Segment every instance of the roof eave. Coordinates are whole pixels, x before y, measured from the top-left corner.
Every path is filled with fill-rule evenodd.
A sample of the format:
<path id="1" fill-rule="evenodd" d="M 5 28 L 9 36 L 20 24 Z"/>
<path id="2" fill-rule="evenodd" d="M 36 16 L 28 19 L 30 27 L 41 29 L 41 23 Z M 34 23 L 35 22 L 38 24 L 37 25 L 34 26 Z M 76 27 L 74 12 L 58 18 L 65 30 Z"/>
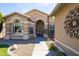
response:
<path id="1" fill-rule="evenodd" d="M 50 12 L 50 16 L 54 16 L 57 12 L 63 8 L 67 3 L 58 3 L 51 13 Z"/>
<path id="2" fill-rule="evenodd" d="M 14 12 L 9 14 L 3 17 L 6 18 L 14 14 L 17 14 L 27 18 L 29 18 L 29 17 L 24 15 L 17 12 Z"/>
<path id="3" fill-rule="evenodd" d="M 5 19 L 10 16 L 14 14 L 17 14 L 22 16 L 28 19 L 28 21 L 35 22 L 31 20 L 30 17 L 24 15 L 17 12 L 14 12 L 10 14 L 3 17 Z"/>
<path id="4" fill-rule="evenodd" d="M 23 14 L 27 14 L 35 10 L 36 11 L 40 12 L 46 15 L 50 15 L 37 9 L 33 9 Z"/>

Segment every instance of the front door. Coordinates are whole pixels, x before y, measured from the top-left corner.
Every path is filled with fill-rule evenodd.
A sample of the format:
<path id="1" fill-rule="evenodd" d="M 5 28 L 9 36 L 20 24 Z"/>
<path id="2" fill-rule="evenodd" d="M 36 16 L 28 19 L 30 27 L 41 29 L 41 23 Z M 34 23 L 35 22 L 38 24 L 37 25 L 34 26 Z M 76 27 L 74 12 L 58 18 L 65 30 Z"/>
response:
<path id="1" fill-rule="evenodd" d="M 43 36 L 44 30 L 44 22 L 42 20 L 38 20 L 36 23 L 36 35 L 39 36 Z"/>

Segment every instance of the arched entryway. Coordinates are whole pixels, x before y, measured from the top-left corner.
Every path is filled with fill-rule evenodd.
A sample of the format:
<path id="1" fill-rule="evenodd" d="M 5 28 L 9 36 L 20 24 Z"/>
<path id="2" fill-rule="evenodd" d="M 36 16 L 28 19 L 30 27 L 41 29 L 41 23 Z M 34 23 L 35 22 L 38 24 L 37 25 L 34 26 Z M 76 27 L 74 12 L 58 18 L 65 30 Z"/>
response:
<path id="1" fill-rule="evenodd" d="M 36 36 L 43 36 L 44 32 L 44 22 L 42 20 L 38 20 L 36 23 Z"/>

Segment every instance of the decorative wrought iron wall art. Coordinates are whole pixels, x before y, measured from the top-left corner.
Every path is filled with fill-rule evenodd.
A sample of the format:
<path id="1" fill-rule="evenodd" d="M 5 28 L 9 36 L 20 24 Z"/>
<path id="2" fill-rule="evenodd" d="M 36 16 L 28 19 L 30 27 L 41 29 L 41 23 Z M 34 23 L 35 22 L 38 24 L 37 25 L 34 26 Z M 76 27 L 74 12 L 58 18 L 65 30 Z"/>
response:
<path id="1" fill-rule="evenodd" d="M 64 25 L 64 30 L 65 28 L 66 32 L 70 37 L 70 38 L 74 38 L 79 39 L 79 7 L 75 7 L 77 8 L 73 8 L 75 9 L 68 12 L 70 13 L 66 16 L 66 21 L 64 23 L 65 27 Z"/>

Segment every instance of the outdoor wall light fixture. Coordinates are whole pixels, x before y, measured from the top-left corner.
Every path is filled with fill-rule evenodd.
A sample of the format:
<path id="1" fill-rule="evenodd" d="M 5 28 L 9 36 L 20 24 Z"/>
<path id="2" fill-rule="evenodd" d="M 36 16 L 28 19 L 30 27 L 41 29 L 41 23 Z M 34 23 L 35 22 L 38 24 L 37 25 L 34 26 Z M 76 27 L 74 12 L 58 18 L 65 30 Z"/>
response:
<path id="1" fill-rule="evenodd" d="M 52 18 L 54 21 L 55 17 L 55 16 L 53 16 Z"/>
<path id="2" fill-rule="evenodd" d="M 68 12 L 70 13 L 66 16 L 66 19 L 64 23 L 65 27 L 64 25 L 64 30 L 65 28 L 66 32 L 70 37 L 70 38 L 74 38 L 79 39 L 79 7 L 75 7 L 77 8 L 73 8 L 75 9 Z"/>

